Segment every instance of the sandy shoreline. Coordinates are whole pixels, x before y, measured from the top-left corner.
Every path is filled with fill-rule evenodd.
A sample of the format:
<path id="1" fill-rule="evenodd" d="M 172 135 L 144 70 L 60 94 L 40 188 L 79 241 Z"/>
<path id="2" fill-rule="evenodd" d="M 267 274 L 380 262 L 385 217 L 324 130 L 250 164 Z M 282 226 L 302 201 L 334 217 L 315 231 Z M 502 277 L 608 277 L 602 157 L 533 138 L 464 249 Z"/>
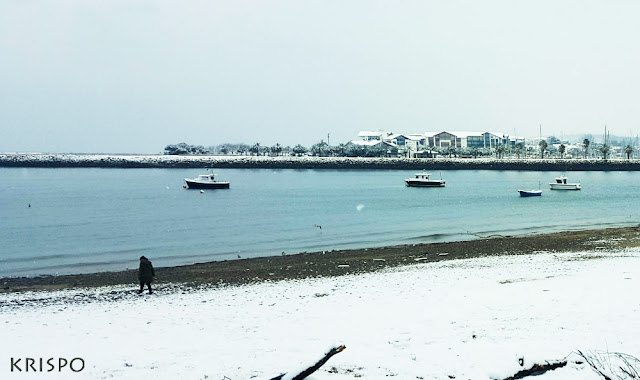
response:
<path id="1" fill-rule="evenodd" d="M 294 254 L 281 256 L 219 261 L 172 267 L 162 267 L 160 262 L 155 262 L 157 275 L 154 285 L 158 290 L 169 284 L 181 284 L 188 287 L 229 285 L 236 285 L 267 281 L 274 281 L 318 277 L 338 276 L 348 274 L 373 272 L 381 269 L 419 263 L 501 255 L 514 255 L 541 252 L 562 252 L 599 251 L 608 252 L 640 246 L 640 226 L 625 227 L 515 236 L 496 236 L 467 241 L 421 244 Z M 0 278 L 0 293 L 45 290 L 53 290 L 112 285 L 137 285 L 136 270 L 55 276 Z"/>

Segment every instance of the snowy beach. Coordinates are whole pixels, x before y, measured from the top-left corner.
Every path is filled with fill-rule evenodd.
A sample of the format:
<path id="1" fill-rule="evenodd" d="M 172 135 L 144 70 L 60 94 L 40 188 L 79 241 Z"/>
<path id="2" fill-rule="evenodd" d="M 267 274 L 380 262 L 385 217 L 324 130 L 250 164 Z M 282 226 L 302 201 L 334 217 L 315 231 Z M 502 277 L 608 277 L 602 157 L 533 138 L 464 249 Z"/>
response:
<path id="1" fill-rule="evenodd" d="M 577 350 L 610 360 L 603 352 L 619 352 L 636 356 L 640 353 L 639 297 L 635 291 L 640 284 L 640 249 L 614 251 L 547 253 L 452 260 L 392 268 L 373 273 L 249 284 L 187 291 L 174 290 L 139 296 L 128 285 L 44 292 L 26 292 L 1 295 L 2 378 L 91 379 L 269 379 L 284 372 L 293 373 L 320 358 L 330 347 L 343 344 L 347 349 L 332 358 L 308 379 L 396 378 L 401 379 L 505 379 L 538 363 L 566 361 L 568 365 L 545 373 L 539 379 L 602 379 L 576 354 Z M 76 373 L 67 370 L 26 374 L 23 358 L 52 358 L 83 358 L 84 369 Z M 11 371 L 10 358 L 22 358 L 21 372 Z"/>
<path id="2" fill-rule="evenodd" d="M 8 1 L 0 1 L 0 222 L 0 380 L 640 380 L 640 111 L 640 52 L 633 47 L 640 32 L 640 1 L 281 1 Z"/>

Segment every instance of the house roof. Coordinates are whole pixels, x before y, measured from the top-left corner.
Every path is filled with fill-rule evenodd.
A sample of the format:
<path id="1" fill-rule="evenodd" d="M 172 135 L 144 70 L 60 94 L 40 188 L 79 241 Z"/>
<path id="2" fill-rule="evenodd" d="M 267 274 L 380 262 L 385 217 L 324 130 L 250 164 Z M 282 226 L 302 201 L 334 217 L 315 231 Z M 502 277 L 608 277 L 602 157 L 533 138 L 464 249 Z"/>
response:
<path id="1" fill-rule="evenodd" d="M 358 137 L 362 137 L 377 136 L 382 136 L 383 134 L 383 132 L 379 131 L 360 131 L 358 135 Z"/>
<path id="2" fill-rule="evenodd" d="M 414 140 L 430 137 L 432 137 L 439 134 L 446 133 L 453 135 L 459 138 L 465 138 L 471 136 L 482 136 L 485 134 L 489 134 L 498 138 L 506 138 L 507 136 L 511 139 L 525 140 L 524 138 L 519 136 L 510 136 L 502 132 L 494 132 L 488 131 L 484 132 L 466 131 L 448 131 L 435 132 L 429 131 L 422 133 L 413 133 L 409 134 L 388 132 L 384 131 L 360 131 L 357 136 L 361 138 L 366 137 L 379 137 L 384 140 L 392 140 L 400 136 L 403 136 L 409 139 Z"/>
<path id="3" fill-rule="evenodd" d="M 390 140 L 394 139 L 401 136 L 408 137 L 408 135 L 402 134 L 390 134 L 385 137 L 385 140 L 389 139 Z"/>
<path id="4" fill-rule="evenodd" d="M 465 138 L 471 136 L 481 136 L 484 134 L 481 132 L 461 131 L 451 131 L 453 132 L 448 132 L 451 134 L 457 136 L 455 137 Z"/>
<path id="5" fill-rule="evenodd" d="M 397 145 L 389 141 L 384 141 L 372 140 L 368 141 L 360 140 L 352 140 L 347 144 L 370 147 L 377 145 L 382 144 L 394 147 L 397 146 Z"/>
<path id="6" fill-rule="evenodd" d="M 433 136 L 437 135 L 446 134 L 444 133 L 456 136 L 453 132 L 447 131 L 442 131 L 437 133 Z"/>

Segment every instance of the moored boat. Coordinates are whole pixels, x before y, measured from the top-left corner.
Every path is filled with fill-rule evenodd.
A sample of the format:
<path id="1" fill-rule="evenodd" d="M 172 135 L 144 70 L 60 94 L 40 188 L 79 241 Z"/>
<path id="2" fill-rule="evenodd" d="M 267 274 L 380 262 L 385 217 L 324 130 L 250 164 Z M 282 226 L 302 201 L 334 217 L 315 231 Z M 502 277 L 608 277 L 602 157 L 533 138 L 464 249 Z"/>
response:
<path id="1" fill-rule="evenodd" d="M 549 184 L 551 190 L 581 190 L 581 186 L 580 183 L 569 183 L 567 182 L 567 178 L 565 175 L 555 178 L 555 182 Z"/>
<path id="2" fill-rule="evenodd" d="M 192 179 L 185 178 L 185 182 L 187 183 L 187 187 L 191 189 L 226 189 L 230 187 L 230 182 L 218 181 L 215 178 L 215 174 L 204 174 Z"/>
<path id="3" fill-rule="evenodd" d="M 540 190 L 518 190 L 519 193 L 521 197 L 542 196 L 542 191 Z"/>
<path id="4" fill-rule="evenodd" d="M 430 179 L 431 173 L 421 172 L 423 173 L 416 173 L 414 178 L 409 178 L 405 179 L 406 186 L 411 187 L 445 187 L 445 181 L 441 179 L 439 180 Z"/>

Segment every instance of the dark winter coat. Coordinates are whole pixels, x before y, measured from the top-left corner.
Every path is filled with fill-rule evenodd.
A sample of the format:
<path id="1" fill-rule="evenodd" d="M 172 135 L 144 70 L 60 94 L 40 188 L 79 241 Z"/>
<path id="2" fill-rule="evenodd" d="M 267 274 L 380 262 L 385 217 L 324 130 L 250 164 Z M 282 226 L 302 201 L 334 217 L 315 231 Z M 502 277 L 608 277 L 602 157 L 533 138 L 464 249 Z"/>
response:
<path id="1" fill-rule="evenodd" d="M 145 258 L 146 259 L 141 259 L 138 272 L 138 280 L 142 283 L 152 282 L 154 275 L 155 277 L 155 272 L 153 267 L 151 261 Z"/>

